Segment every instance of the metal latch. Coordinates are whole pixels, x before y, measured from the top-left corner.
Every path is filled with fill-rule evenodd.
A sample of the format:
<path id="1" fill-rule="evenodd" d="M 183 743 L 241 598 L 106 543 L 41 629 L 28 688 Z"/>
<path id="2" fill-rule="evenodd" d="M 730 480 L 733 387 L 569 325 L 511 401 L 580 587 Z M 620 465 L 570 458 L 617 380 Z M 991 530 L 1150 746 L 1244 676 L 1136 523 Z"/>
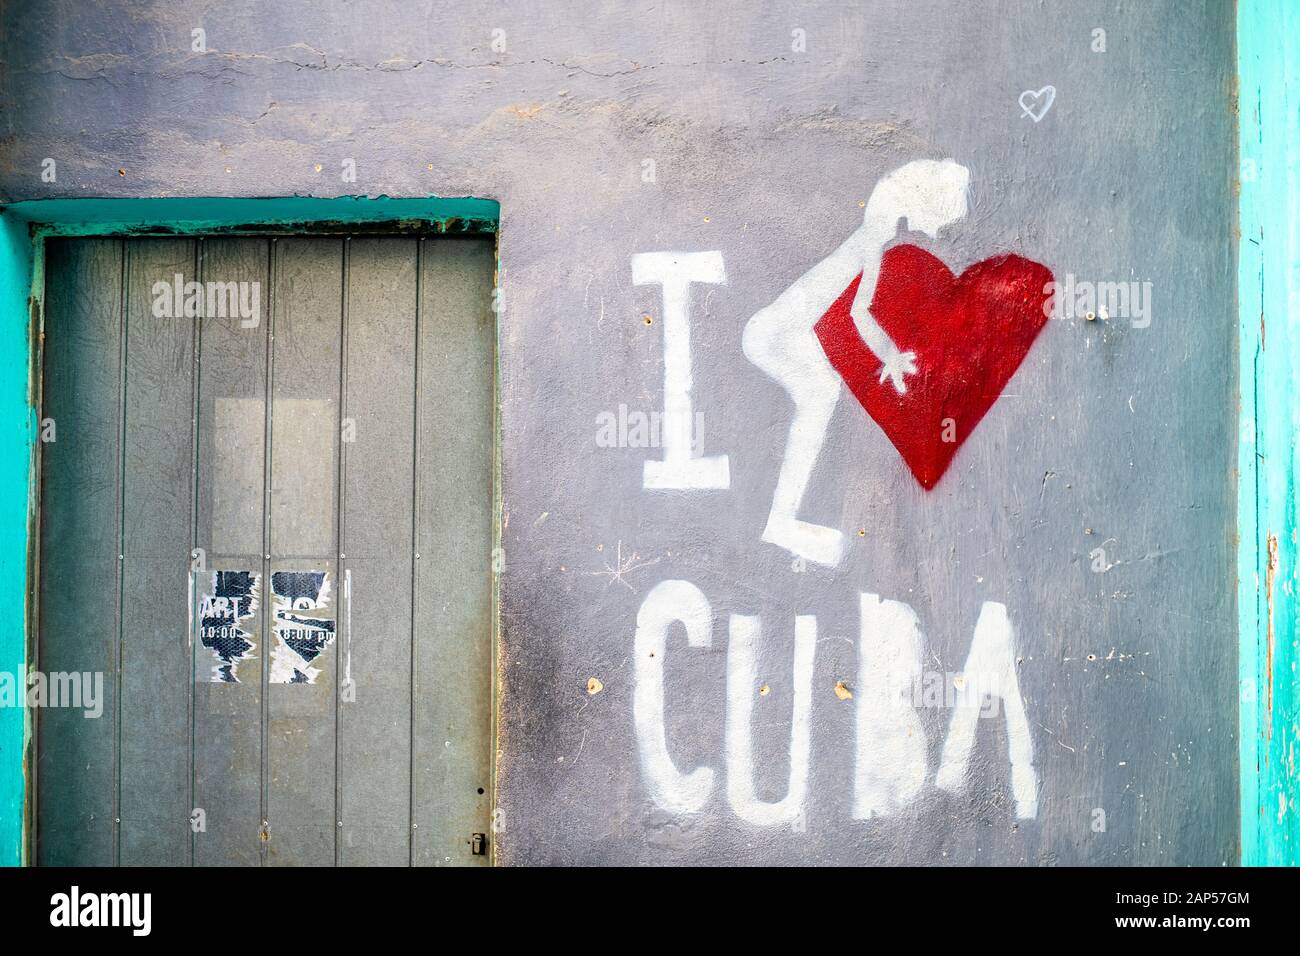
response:
<path id="1" fill-rule="evenodd" d="M 485 855 L 487 846 L 486 835 L 483 833 L 473 833 L 471 841 L 471 851 L 472 855 Z"/>

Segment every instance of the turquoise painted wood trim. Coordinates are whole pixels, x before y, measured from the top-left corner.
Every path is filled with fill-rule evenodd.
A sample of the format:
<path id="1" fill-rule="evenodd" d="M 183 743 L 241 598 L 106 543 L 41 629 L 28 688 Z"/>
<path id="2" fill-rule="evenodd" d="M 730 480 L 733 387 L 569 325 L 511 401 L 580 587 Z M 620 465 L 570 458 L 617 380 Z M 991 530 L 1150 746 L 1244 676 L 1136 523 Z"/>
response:
<path id="1" fill-rule="evenodd" d="M 484 231 L 494 230 L 499 219 L 499 204 L 494 200 L 471 197 L 441 198 L 407 198 L 346 196 L 331 198 L 301 197 L 246 198 L 242 197 L 155 198 L 90 198 L 31 200 L 11 204 L 4 209 L 5 214 L 48 226 L 48 232 L 67 235 L 130 231 L 139 228 L 164 228 L 178 232 L 201 232 L 241 225 L 285 225 L 321 223 L 425 222 Z"/>
<path id="2" fill-rule="evenodd" d="M 0 865 L 16 865 L 22 862 L 26 789 L 25 758 L 28 733 L 25 708 L 26 609 L 28 574 L 28 535 L 32 485 L 31 477 L 35 423 L 29 389 L 31 344 L 29 299 L 32 286 L 32 245 L 26 225 L 0 217 L 0 609 L 0 700 Z"/>
<path id="3" fill-rule="evenodd" d="M 1297 773 L 1297 751 L 1300 745 L 1300 674 L 1297 670 L 1297 601 L 1300 513 L 1296 483 L 1300 462 L 1296 439 L 1300 428 L 1300 69 L 1300 10 L 1292 0 L 1240 0 L 1238 11 L 1239 132 L 1241 168 L 1239 275 L 1240 435 L 1239 441 L 1238 544 L 1241 822 L 1242 862 L 1247 865 L 1296 865 L 1300 841 L 1300 790 Z"/>
<path id="4" fill-rule="evenodd" d="M 203 197 L 142 199 L 86 198 L 23 201 L 0 208 L 0 609 L 0 732 L 0 866 L 26 863 L 27 771 L 31 732 L 29 715 L 23 706 L 27 670 L 30 531 L 37 506 L 33 447 L 37 432 L 32 342 L 33 317 L 44 283 L 38 273 L 44 235 L 101 235 L 155 229 L 181 233 L 199 233 L 241 226 L 308 226 L 316 224 L 432 223 L 450 231 L 497 231 L 500 207 L 496 201 L 478 198 L 304 197 L 250 198 Z M 7 676 L 13 701 L 5 696 Z"/>

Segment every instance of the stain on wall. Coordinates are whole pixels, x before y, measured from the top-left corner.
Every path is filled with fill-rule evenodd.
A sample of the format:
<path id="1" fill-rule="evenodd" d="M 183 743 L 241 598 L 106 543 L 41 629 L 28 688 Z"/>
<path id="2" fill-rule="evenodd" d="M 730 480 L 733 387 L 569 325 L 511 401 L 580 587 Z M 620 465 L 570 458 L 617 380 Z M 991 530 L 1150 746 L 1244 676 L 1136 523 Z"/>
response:
<path id="1" fill-rule="evenodd" d="M 10 110 L 0 192 L 9 200 L 83 196 L 473 195 L 500 200 L 502 533 L 496 851 L 500 863 L 1226 863 L 1238 858 L 1236 659 L 1233 536 L 1235 429 L 1232 8 L 1217 4 L 1076 2 L 1027 20 L 1016 3 L 988 2 L 979 17 L 955 18 L 939 0 L 801 6 L 583 5 L 560 26 L 546 4 L 494 4 L 466 13 L 437 3 L 390 4 L 359 27 L 353 6 L 292 1 L 240 15 L 199 2 L 95 7 L 60 1 L 6 9 Z M 979 264 L 1019 255 L 1068 288 L 980 416 L 949 415 L 957 430 L 948 461 L 907 453 L 833 373 L 834 397 L 802 406 L 755 344 L 754 322 L 861 229 L 877 185 L 907 164 L 953 158 L 970 177 L 931 220 L 899 217 L 836 267 L 828 306 L 874 261 L 885 279 L 910 245 L 938 261 L 959 287 Z M 845 302 L 873 364 L 864 385 L 897 391 L 928 358 L 881 309 Z M 659 440 L 648 448 L 600 424 L 657 416 Z M 1120 299 L 1120 285 L 1150 291 L 1143 304 Z M 41 181 L 43 159 L 57 159 L 57 181 Z M 819 442 L 791 427 L 805 413 Z"/>

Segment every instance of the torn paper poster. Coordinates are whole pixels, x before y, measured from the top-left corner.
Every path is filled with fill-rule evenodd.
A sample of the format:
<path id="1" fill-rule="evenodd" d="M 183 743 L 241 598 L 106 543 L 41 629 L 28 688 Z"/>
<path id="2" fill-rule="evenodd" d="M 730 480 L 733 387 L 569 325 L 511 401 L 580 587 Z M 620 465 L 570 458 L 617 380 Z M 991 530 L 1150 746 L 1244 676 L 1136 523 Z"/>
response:
<path id="1" fill-rule="evenodd" d="M 211 651 L 215 658 L 210 679 L 214 683 L 240 683 L 237 672 L 240 662 L 252 659 L 255 647 L 249 623 L 258 610 L 260 574 L 250 571 L 212 571 L 207 577 L 208 588 L 200 600 L 200 643 Z"/>
<path id="2" fill-rule="evenodd" d="M 330 605 L 331 591 L 328 571 L 278 571 L 272 573 L 272 587 L 275 645 L 271 653 L 270 682 L 274 684 L 314 683 L 321 670 L 310 666 L 333 641 L 335 636 L 335 615 Z"/>

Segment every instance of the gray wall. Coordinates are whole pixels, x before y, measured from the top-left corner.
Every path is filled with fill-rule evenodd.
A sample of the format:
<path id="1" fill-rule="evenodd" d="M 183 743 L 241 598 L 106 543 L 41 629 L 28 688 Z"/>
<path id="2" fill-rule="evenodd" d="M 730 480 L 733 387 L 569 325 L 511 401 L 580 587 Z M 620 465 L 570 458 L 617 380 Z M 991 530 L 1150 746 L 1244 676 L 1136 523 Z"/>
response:
<path id="1" fill-rule="evenodd" d="M 618 3 L 97 3 L 5 3 L 7 101 L 0 191 L 7 200 L 68 196 L 476 195 L 500 200 L 503 529 L 497 854 L 506 863 L 1221 863 L 1237 859 L 1236 673 L 1232 503 L 1236 405 L 1233 258 L 1232 3 L 1124 2 Z M 936 489 L 924 492 L 856 401 L 842 396 L 799 516 L 849 533 L 849 552 L 839 567 L 793 571 L 790 552 L 761 540 L 790 420 L 790 399 L 740 351 L 743 324 L 858 227 L 875 181 L 910 160 L 951 156 L 971 170 L 970 213 L 926 246 L 955 268 L 1007 251 L 1085 279 L 1150 281 L 1152 322 L 1052 320 Z M 960 671 L 984 601 L 1005 603 L 1013 624 L 1038 789 L 1036 818 L 1015 817 L 1003 720 L 981 720 L 966 785 L 954 794 L 933 784 L 951 711 L 923 707 L 927 782 L 918 797 L 884 819 L 853 819 L 856 706 L 833 692 L 858 680 L 858 592 L 907 602 L 925 631 L 925 670 Z M 632 285 L 631 256 L 666 250 L 721 252 L 727 284 L 692 287 L 691 351 L 705 453 L 729 455 L 730 488 L 695 492 L 643 490 L 642 463 L 659 450 L 597 447 L 598 414 L 663 407 L 663 304 L 658 285 Z M 762 615 L 758 673 L 773 686 L 753 718 L 757 795 L 773 801 L 786 792 L 794 615 L 817 615 L 809 795 L 798 825 L 742 823 L 728 802 L 724 736 L 729 614 Z M 688 579 L 710 600 L 712 647 L 688 649 L 678 626 L 669 636 L 665 673 L 668 748 L 679 768 L 714 767 L 713 794 L 698 813 L 673 813 L 651 800 L 633 729 L 634 635 L 642 599 L 663 579 Z M 1023 116 L 1016 97 L 1051 83 L 1057 99 L 1039 123 Z M 192 28 L 205 28 L 209 53 L 190 52 Z M 41 182 L 42 158 L 58 160 L 58 182 Z M 340 181 L 343 159 L 355 159 L 357 182 Z M 1092 50 L 1094 27 L 1106 30 L 1106 52 Z M 806 31 L 806 52 L 791 50 L 794 28 Z M 493 29 L 505 30 L 506 51 L 492 51 Z"/>

